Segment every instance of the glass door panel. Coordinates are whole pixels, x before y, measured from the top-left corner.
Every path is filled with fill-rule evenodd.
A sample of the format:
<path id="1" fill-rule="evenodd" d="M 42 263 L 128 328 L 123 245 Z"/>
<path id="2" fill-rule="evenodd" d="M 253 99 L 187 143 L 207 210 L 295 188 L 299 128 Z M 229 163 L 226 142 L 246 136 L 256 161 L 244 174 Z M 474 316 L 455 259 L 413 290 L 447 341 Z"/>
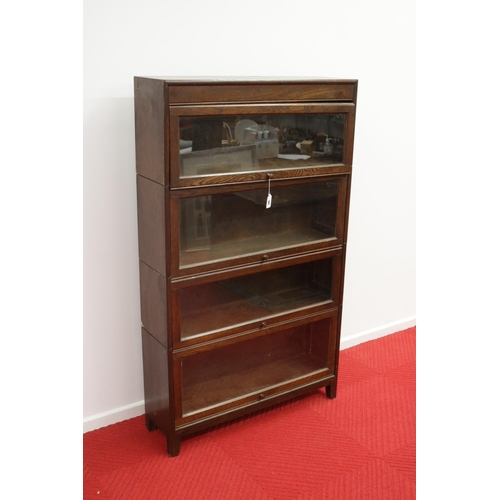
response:
<path id="1" fill-rule="evenodd" d="M 332 302 L 332 258 L 329 258 L 272 270 L 183 288 L 179 290 L 181 318 L 180 324 L 182 341 L 201 335 L 212 333 L 219 330 L 271 318 L 300 309 L 313 307 L 325 302 Z"/>
<path id="2" fill-rule="evenodd" d="M 178 118 L 179 144 L 174 144 L 173 153 L 179 157 L 179 177 L 184 178 L 239 173 L 245 173 L 266 170 L 307 168 L 329 165 L 341 164 L 345 163 L 344 148 L 348 113 L 327 114 L 319 113 L 291 113 L 283 114 L 208 116 L 182 116 Z"/>
<path id="3" fill-rule="evenodd" d="M 181 268 L 284 248 L 316 243 L 325 240 L 338 238 L 337 231 L 337 210 L 340 180 L 335 181 L 286 186 L 270 187 L 272 201 L 270 207 L 267 203 L 269 192 L 268 188 L 179 199 L 180 217 L 180 245 L 179 264 Z"/>
<path id="4" fill-rule="evenodd" d="M 319 379 L 332 369 L 328 362 L 331 346 L 331 317 L 322 320 L 279 331 L 240 342 L 186 356 L 181 359 L 182 397 L 182 418 L 196 413 L 223 410 L 218 406 L 227 403 L 234 405 L 236 400 L 245 398 L 259 400 L 266 397 L 268 393 L 279 392 L 279 386 L 284 384 L 297 385 L 307 376 L 309 382 L 316 374 Z"/>

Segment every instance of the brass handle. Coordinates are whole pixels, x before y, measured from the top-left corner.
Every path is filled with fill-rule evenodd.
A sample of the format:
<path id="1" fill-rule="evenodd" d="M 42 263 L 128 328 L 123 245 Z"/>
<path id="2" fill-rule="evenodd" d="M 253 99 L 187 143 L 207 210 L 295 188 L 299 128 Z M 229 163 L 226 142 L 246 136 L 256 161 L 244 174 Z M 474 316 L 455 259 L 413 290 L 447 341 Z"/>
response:
<path id="1" fill-rule="evenodd" d="M 265 262 L 266 261 L 269 259 L 269 255 L 268 254 L 264 254 L 262 258 Z"/>
<path id="2" fill-rule="evenodd" d="M 264 320 L 262 323 L 261 321 L 261 328 L 263 328 L 267 326 L 267 324 Z"/>
<path id="3" fill-rule="evenodd" d="M 259 399 L 261 400 L 265 398 L 265 395 L 261 393 L 260 395 L 259 393 Z"/>

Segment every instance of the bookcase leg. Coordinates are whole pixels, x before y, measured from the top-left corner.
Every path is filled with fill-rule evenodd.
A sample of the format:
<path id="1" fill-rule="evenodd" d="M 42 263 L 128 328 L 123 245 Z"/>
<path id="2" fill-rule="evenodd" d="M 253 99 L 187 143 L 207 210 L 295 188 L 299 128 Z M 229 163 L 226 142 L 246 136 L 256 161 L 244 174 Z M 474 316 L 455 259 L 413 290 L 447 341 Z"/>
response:
<path id="1" fill-rule="evenodd" d="M 148 431 L 153 431 L 157 429 L 156 423 L 155 425 L 147 415 L 146 415 L 145 419 L 146 427 Z"/>
<path id="2" fill-rule="evenodd" d="M 332 381 L 326 386 L 326 394 L 329 399 L 334 399 L 336 396 L 336 387 L 337 389 L 336 379 Z"/>
<path id="3" fill-rule="evenodd" d="M 180 452 L 180 437 L 178 436 L 173 436 L 168 438 L 167 439 L 167 451 L 169 456 L 172 457 L 178 456 Z"/>

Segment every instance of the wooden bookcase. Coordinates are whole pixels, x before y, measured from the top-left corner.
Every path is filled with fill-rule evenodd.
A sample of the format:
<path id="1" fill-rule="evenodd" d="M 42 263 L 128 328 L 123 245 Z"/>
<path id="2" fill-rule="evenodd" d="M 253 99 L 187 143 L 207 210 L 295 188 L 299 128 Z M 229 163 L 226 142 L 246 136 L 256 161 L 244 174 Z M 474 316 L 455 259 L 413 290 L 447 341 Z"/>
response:
<path id="1" fill-rule="evenodd" d="M 146 424 L 149 430 L 159 428 L 166 436 L 169 456 L 179 455 L 181 437 L 325 386 L 327 398 L 335 398 L 336 389 L 357 89 L 357 80 L 202 80 L 134 77 L 140 285 Z"/>

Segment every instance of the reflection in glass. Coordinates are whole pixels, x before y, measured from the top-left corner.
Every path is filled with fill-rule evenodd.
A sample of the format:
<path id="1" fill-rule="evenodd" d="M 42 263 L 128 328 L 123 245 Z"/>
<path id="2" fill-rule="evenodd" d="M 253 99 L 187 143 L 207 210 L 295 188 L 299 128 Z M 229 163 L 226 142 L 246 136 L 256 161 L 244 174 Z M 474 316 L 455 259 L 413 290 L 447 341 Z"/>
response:
<path id="1" fill-rule="evenodd" d="M 283 330 L 249 340 L 218 348 L 200 352 L 184 358 L 181 363 L 182 397 L 182 408 L 183 416 L 216 407 L 217 405 L 254 394 L 258 396 L 260 392 L 303 377 L 310 377 L 316 374 L 318 378 L 328 370 L 328 359 L 331 319 L 327 319 Z"/>
<path id="2" fill-rule="evenodd" d="M 336 237 L 336 222 L 338 187 L 338 181 L 276 187 L 271 186 L 272 206 L 266 209 L 267 189 L 258 189 L 190 198 L 180 199 L 180 266 L 184 267 L 224 259 L 234 258 L 244 255 L 269 251 L 287 247 L 317 242 L 326 239 Z"/>
<path id="3" fill-rule="evenodd" d="M 258 321 L 301 308 L 314 306 L 322 302 L 331 301 L 331 289 L 332 259 L 325 259 L 288 267 L 182 288 L 180 292 L 181 330 L 181 339 L 185 339 L 245 323 Z"/>
<path id="4" fill-rule="evenodd" d="M 296 114 L 278 115 L 269 115 L 228 116 L 218 117 L 180 117 L 180 176 L 185 177 L 265 170 L 316 167 L 314 166 L 343 163 L 346 114 Z"/>

